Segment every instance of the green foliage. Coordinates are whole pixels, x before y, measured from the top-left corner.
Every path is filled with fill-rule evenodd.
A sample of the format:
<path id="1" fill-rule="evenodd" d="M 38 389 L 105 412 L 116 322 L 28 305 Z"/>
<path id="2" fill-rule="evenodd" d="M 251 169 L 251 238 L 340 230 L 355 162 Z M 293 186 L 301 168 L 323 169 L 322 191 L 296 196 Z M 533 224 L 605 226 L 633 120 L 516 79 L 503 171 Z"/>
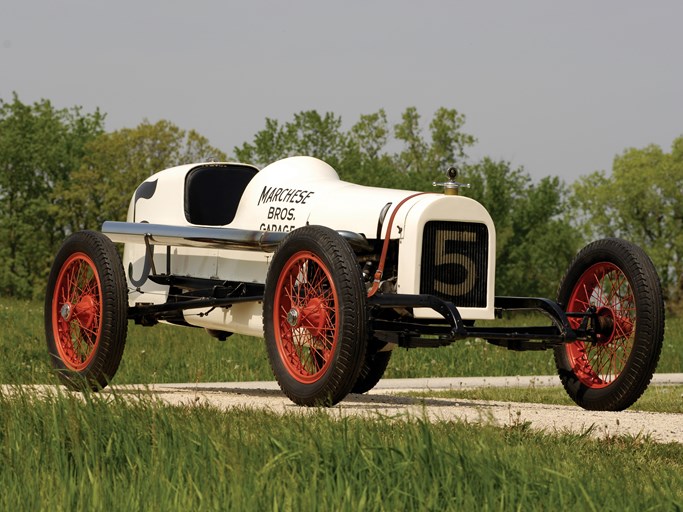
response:
<path id="1" fill-rule="evenodd" d="M 78 167 L 89 142 L 102 133 L 104 117 L 99 111 L 84 115 L 79 108 L 55 109 L 48 100 L 41 100 L 31 105 L 23 104 L 15 94 L 10 102 L 0 101 L 0 260 L 4 263 L 0 268 L 0 295 L 29 296 L 42 293 L 56 245 L 63 239 L 66 231 L 54 214 L 58 204 L 59 191 Z"/>
<path id="2" fill-rule="evenodd" d="M 222 410 L 204 406 L 165 407 L 141 395 L 137 401 L 124 394 L 79 397 L 66 394 L 37 398 L 29 392 L 17 390 L 12 395 L 0 393 L 1 509 L 6 510 L 242 510 L 320 510 L 351 511 L 376 510 L 573 510 L 679 510 L 683 502 L 682 449 L 680 444 L 660 445 L 639 437 L 615 437 L 593 440 L 588 433 L 555 435 L 532 431 L 523 421 L 506 428 L 482 427 L 461 422 L 429 422 L 419 418 L 334 418 L 323 412 L 306 410 L 283 415 L 251 409 Z"/>
<path id="3" fill-rule="evenodd" d="M 447 166 L 466 156 L 465 149 L 475 143 L 474 137 L 461 131 L 466 118 L 454 109 L 439 108 L 429 125 L 431 140 L 426 140 L 422 135 L 419 113 L 415 107 L 408 107 L 402 115 L 402 120 L 390 130 L 385 111 L 381 109 L 375 113 L 363 115 L 347 132 L 341 129 L 342 119 L 329 112 L 321 115 L 315 110 L 296 113 L 292 121 L 281 124 L 276 120 L 266 118 L 266 127 L 257 133 L 251 143 L 247 142 L 233 150 L 236 160 L 263 166 L 285 157 L 297 155 L 313 156 L 324 160 L 335 168 L 343 179 L 366 185 L 431 190 L 433 179 L 441 177 Z M 397 154 L 390 154 L 385 149 L 392 134 L 395 141 L 404 147 Z"/>
<path id="4" fill-rule="evenodd" d="M 376 161 L 382 156 L 382 151 L 387 143 L 389 132 L 385 110 L 381 109 L 377 112 L 372 114 L 367 114 L 361 115 L 359 121 L 353 125 L 349 133 L 350 150 L 355 150 L 363 159 L 371 162 Z"/>
<path id="5" fill-rule="evenodd" d="M 547 177 L 536 183 L 521 169 L 511 169 L 510 163 L 502 161 L 495 162 L 485 157 L 481 162 L 465 167 L 462 179 L 472 186 L 461 192 L 481 202 L 489 211 L 496 227 L 497 260 L 496 293 L 500 295 L 535 296 L 554 297 L 561 278 L 578 249 L 580 238 L 577 231 L 570 225 L 566 185 L 556 177 Z"/>
<path id="6" fill-rule="evenodd" d="M 345 150 L 337 171 L 342 179 L 355 183 L 378 187 L 385 186 L 400 187 L 402 182 L 397 183 L 398 174 L 392 157 L 383 150 L 389 141 L 390 131 L 385 111 L 381 108 L 377 113 L 361 115 L 359 121 L 353 125 L 347 134 Z"/>
<path id="7" fill-rule="evenodd" d="M 431 138 L 431 142 L 425 141 L 422 136 L 419 122 L 420 117 L 415 107 L 410 107 L 402 114 L 402 122 L 393 127 L 396 139 L 404 143 L 405 149 L 396 156 L 395 163 L 399 171 L 405 173 L 414 173 L 418 175 L 426 175 L 428 181 L 432 178 L 441 177 L 447 168 L 466 157 L 465 150 L 477 141 L 473 136 L 462 132 L 465 121 L 465 116 L 454 109 L 438 108 L 429 126 Z"/>
<path id="8" fill-rule="evenodd" d="M 658 270 L 666 295 L 673 301 L 680 302 L 683 298 L 683 136 L 673 142 L 671 153 L 666 153 L 654 144 L 641 149 L 631 148 L 615 158 L 611 175 L 598 171 L 582 178 L 575 183 L 573 200 L 576 208 L 581 230 L 589 237 L 608 236 L 623 237 L 642 246 L 650 255 Z"/>
<path id="9" fill-rule="evenodd" d="M 402 122 L 394 126 L 394 132 L 396 139 L 404 143 L 405 149 L 398 156 L 397 161 L 400 171 L 420 173 L 426 170 L 424 166 L 427 160 L 428 148 L 427 144 L 422 137 L 420 123 L 420 116 L 415 107 L 410 107 L 402 114 Z"/>
<path id="10" fill-rule="evenodd" d="M 421 116 L 414 106 L 403 111 L 399 122 L 391 126 L 383 109 L 362 116 L 347 130 L 342 129 L 342 118 L 329 112 L 301 111 L 285 124 L 269 118 L 253 140 L 233 149 L 236 159 L 262 166 L 291 155 L 309 155 L 328 161 L 344 180 L 366 185 L 432 192 L 432 181 L 442 180 L 445 168 L 457 163 L 463 172 L 460 180 L 472 184 L 463 193 L 478 200 L 489 210 L 497 229 L 497 294 L 553 296 L 561 276 L 581 242 L 604 236 L 620 236 L 640 244 L 650 253 L 660 273 L 668 298 L 683 301 L 683 136 L 675 141 L 670 154 L 655 146 L 628 150 L 615 159 L 613 174 L 599 172 L 580 178 L 571 190 L 555 177 L 533 182 L 522 168 L 512 169 L 509 163 L 486 158 L 469 163 L 466 152 L 477 140 L 463 130 L 466 118 L 455 109 L 439 108 L 428 123 L 425 137 Z M 183 130 L 168 121 L 144 122 L 137 127 L 104 133 L 104 115 L 98 111 L 85 115 L 80 108 L 55 109 L 47 99 L 25 106 L 15 94 L 10 102 L 0 101 L 0 259 L 0 296 L 40 297 L 53 255 L 66 234 L 83 229 L 99 229 L 104 220 L 124 220 L 131 195 L 142 180 L 161 169 L 188 162 L 228 159 L 197 132 Z"/>
<path id="11" fill-rule="evenodd" d="M 153 124 L 145 121 L 133 129 L 125 129 L 103 134 L 88 143 L 85 154 L 79 165 L 57 189 L 59 199 L 54 212 L 56 218 L 71 232 L 86 229 L 99 229 L 105 220 L 125 220 L 129 202 L 137 186 L 153 173 L 179 164 L 213 160 L 226 161 L 226 155 L 219 150 L 209 145 L 208 140 L 194 131 L 186 131 L 167 121 L 163 120 Z"/>
<path id="12" fill-rule="evenodd" d="M 37 297 L 43 295 L 48 272 L 54 255 L 65 236 L 80 229 L 99 229 L 104 220 L 124 220 L 131 195 L 140 182 L 154 172 L 183 163 L 211 160 L 226 160 L 225 154 L 209 145 L 206 139 L 194 131 L 187 132 L 165 120 L 152 125 L 147 120 L 134 129 L 124 129 L 109 133 L 104 133 L 104 115 L 97 111 L 85 115 L 79 107 L 58 110 L 46 99 L 30 105 L 23 104 L 15 94 L 10 102 L 0 100 L 0 260 L 0 296 Z"/>
<path id="13" fill-rule="evenodd" d="M 316 111 L 304 111 L 294 115 L 294 120 L 281 126 L 277 120 L 266 118 L 266 127 L 255 135 L 253 143 L 245 143 L 240 147 L 235 147 L 234 152 L 238 161 L 254 164 L 262 167 L 282 158 L 298 155 L 304 155 L 323 159 L 334 167 L 341 160 L 344 147 L 346 143 L 346 135 L 340 131 L 341 123 L 341 118 L 329 112 L 322 116 Z"/>

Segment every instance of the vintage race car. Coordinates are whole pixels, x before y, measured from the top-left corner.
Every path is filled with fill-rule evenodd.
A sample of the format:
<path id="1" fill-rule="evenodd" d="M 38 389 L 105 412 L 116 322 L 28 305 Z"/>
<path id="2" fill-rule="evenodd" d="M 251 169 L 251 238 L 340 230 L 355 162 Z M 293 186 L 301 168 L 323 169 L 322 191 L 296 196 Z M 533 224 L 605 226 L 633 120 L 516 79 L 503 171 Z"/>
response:
<path id="1" fill-rule="evenodd" d="M 114 377 L 123 353 L 129 318 L 148 327 L 160 322 L 204 328 L 211 335 L 224 340 L 231 332 L 264 337 L 271 366 L 283 393 L 300 405 L 332 405 L 351 392 L 367 392 L 381 379 L 395 347 L 439 347 L 473 336 L 512 350 L 554 349 L 560 378 L 571 399 L 586 409 L 621 410 L 635 402 L 648 386 L 660 355 L 664 326 L 664 308 L 658 276 L 645 251 L 621 239 L 604 239 L 591 243 L 578 254 L 561 282 L 558 299 L 495 296 L 496 235 L 491 217 L 481 204 L 459 194 L 454 169 L 437 194 L 361 186 L 341 181 L 334 169 L 319 159 L 292 156 L 261 169 L 238 163 L 202 163 L 168 168 L 148 178 L 134 191 L 126 222 L 104 222 L 101 232 L 85 231 L 72 234 L 57 253 L 49 278 L 45 308 L 46 339 L 51 359 L 63 383 L 74 389 L 102 389 Z M 496 319 L 504 310 L 537 310 L 552 321 L 531 327 L 478 326 L 477 321 Z M 122 261 L 113 242 L 124 242 Z"/>

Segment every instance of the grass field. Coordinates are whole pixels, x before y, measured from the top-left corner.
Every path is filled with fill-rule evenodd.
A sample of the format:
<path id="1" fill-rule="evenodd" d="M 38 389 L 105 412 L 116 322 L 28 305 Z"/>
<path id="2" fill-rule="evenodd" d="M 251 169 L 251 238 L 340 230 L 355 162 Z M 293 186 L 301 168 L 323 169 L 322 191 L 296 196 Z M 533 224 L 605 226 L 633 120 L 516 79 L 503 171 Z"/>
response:
<path id="1" fill-rule="evenodd" d="M 208 336 L 203 330 L 163 325 L 143 327 L 129 323 L 129 335 L 121 366 L 113 383 L 195 382 L 265 380 L 273 380 L 262 339 L 235 335 L 222 342 Z M 514 352 L 496 347 L 479 340 L 465 340 L 447 347 L 432 349 L 395 350 L 385 377 L 390 378 L 523 375 L 547 375 L 556 373 L 552 352 Z M 42 383 L 55 382 L 50 370 L 44 338 L 42 304 L 0 299 L 0 383 Z M 683 319 L 668 318 L 664 344 L 658 372 L 683 372 Z"/>
<path id="2" fill-rule="evenodd" d="M 113 395 L 60 395 L 38 400 L 20 387 L 13 394 L 0 394 L 0 510 L 9 510 L 321 510 L 542 510 L 557 509 L 616 510 L 683 510 L 683 445 L 660 445 L 646 438 L 616 437 L 595 441 L 587 433 L 554 435 L 531 431 L 525 423 L 502 429 L 455 422 L 427 423 L 419 420 L 332 418 L 323 412 L 309 411 L 281 416 L 249 409 L 219 410 L 207 407 L 166 407 L 149 399 L 132 402 Z M 221 343 L 197 329 L 162 326 L 146 328 L 130 325 L 130 335 L 116 383 L 135 383 L 272 379 L 262 339 L 234 336 Z M 471 340 L 446 348 L 395 352 L 387 377 L 547 374 L 555 373 L 551 352 L 514 353 Z M 0 381 L 7 384 L 54 383 L 45 348 L 41 305 L 0 299 Z M 683 372 L 683 321 L 669 319 L 660 372 Z M 511 391 L 516 401 L 532 395 L 543 401 L 568 401 L 561 390 L 530 389 Z"/>
<path id="3" fill-rule="evenodd" d="M 323 412 L 293 413 L 281 416 L 261 411 L 236 409 L 224 411 L 206 407 L 163 407 L 151 401 L 108 400 L 101 396 L 54 396 L 41 401 L 20 392 L 18 396 L 0 396 L 0 458 L 1 510 L 259 510 L 363 511 L 368 510 L 680 510 L 683 505 L 683 445 L 659 445 L 642 438 L 619 437 L 597 441 L 584 434 L 549 435 L 532 431 L 523 423 L 502 429 L 447 422 L 432 424 L 417 420 L 331 418 Z"/>

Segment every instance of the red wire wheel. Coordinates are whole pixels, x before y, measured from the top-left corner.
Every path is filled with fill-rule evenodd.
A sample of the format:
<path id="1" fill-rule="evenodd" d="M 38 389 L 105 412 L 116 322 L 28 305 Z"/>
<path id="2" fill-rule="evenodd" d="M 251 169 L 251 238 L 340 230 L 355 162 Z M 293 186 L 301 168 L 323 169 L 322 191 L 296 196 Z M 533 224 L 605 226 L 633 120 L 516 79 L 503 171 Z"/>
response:
<path id="1" fill-rule="evenodd" d="M 339 316 L 337 311 L 338 297 L 329 271 L 319 258 L 309 251 L 302 251 L 293 255 L 286 263 L 278 279 L 274 308 L 275 337 L 280 356 L 291 376 L 302 383 L 314 383 L 322 377 L 328 369 L 337 345 L 339 324 Z"/>
<path id="2" fill-rule="evenodd" d="M 636 314 L 635 298 L 631 286 L 622 270 L 612 263 L 603 262 L 593 265 L 579 278 L 566 309 L 573 311 L 587 311 L 591 307 L 596 308 L 597 320 L 595 327 L 597 340 L 587 342 L 579 341 L 566 345 L 567 355 L 576 375 L 582 383 L 588 387 L 598 389 L 610 385 L 623 371 L 631 353 L 635 336 Z M 570 323 L 574 329 L 578 329 L 581 322 L 579 318 L 571 318 Z"/>
<path id="3" fill-rule="evenodd" d="M 570 397 L 583 408 L 599 410 L 623 410 L 636 401 L 646 389 L 656 368 L 662 346 L 664 326 L 664 309 L 660 283 L 653 265 L 644 251 L 631 243 L 618 239 L 604 239 L 586 246 L 576 257 L 564 278 L 560 288 L 558 302 L 565 305 L 567 313 L 594 313 L 587 325 L 589 331 L 584 338 L 555 349 L 555 358 L 561 380 Z M 568 317 L 573 330 L 580 330 L 584 317 Z"/>
<path id="4" fill-rule="evenodd" d="M 83 253 L 74 253 L 69 257 L 60 270 L 56 283 L 53 296 L 52 320 L 53 332 L 59 357 L 70 370 L 80 371 L 87 367 L 94 355 L 101 336 L 102 325 L 101 312 L 101 284 L 92 259 Z"/>
<path id="5" fill-rule="evenodd" d="M 127 312 L 126 281 L 118 254 L 112 242 L 102 234 L 89 231 L 74 233 L 65 241 L 56 256 L 48 280 L 45 307 L 45 322 L 46 340 L 52 363 L 61 381 L 72 389 L 100 389 L 106 386 L 117 370 L 123 351 L 127 329 Z"/>
<path id="6" fill-rule="evenodd" d="M 354 254 L 346 241 L 334 231 L 320 226 L 308 226 L 294 231 L 283 240 L 273 258 L 267 275 L 264 302 L 264 332 L 271 366 L 283 392 L 294 402 L 301 405 L 331 405 L 341 400 L 349 393 L 359 374 L 367 350 L 365 291 L 359 267 Z"/>

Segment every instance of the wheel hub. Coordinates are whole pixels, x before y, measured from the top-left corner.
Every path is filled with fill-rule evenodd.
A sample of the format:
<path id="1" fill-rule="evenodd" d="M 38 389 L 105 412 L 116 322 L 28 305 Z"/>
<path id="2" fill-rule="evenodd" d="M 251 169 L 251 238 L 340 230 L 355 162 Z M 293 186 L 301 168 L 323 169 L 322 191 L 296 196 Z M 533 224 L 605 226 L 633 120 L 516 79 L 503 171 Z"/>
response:
<path id="1" fill-rule="evenodd" d="M 326 311 L 325 306 L 326 302 L 319 297 L 311 298 L 301 311 L 302 317 L 301 324 L 315 337 L 324 336 L 326 326 L 329 320 L 329 313 Z"/>
<path id="2" fill-rule="evenodd" d="M 615 314 L 612 308 L 604 306 L 597 310 L 596 315 L 595 329 L 598 344 L 602 345 L 609 344 L 614 339 L 616 328 L 616 319 Z"/>
<path id="3" fill-rule="evenodd" d="M 68 302 L 64 303 L 59 310 L 59 314 L 65 322 L 70 322 L 77 320 L 83 327 L 90 328 L 95 324 L 98 307 L 96 301 L 92 296 L 88 295 L 80 299 L 82 300 L 75 304 Z"/>
<path id="4" fill-rule="evenodd" d="M 299 317 L 299 312 L 297 308 L 292 308 L 287 314 L 287 321 L 290 326 L 295 327 L 298 325 Z"/>
<path id="5" fill-rule="evenodd" d="M 71 318 L 72 306 L 70 303 L 66 303 L 64 304 L 63 304 L 60 310 L 60 314 L 64 320 L 68 322 Z"/>

